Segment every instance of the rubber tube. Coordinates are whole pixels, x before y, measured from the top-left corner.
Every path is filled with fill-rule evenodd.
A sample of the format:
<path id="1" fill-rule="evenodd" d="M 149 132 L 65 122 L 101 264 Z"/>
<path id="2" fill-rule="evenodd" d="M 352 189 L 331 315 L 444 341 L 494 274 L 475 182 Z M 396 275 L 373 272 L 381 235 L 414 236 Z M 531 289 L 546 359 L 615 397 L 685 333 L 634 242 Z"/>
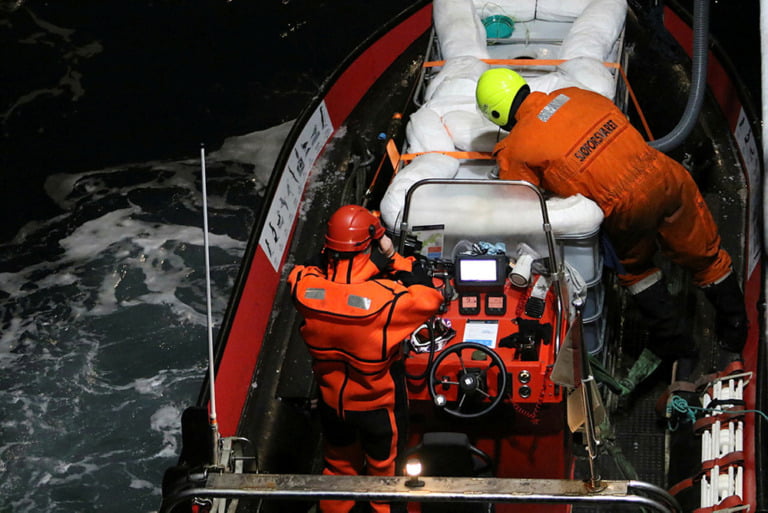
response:
<path id="1" fill-rule="evenodd" d="M 677 125 L 670 133 L 659 139 L 649 142 L 651 146 L 660 151 L 667 152 L 679 146 L 691 133 L 697 121 L 706 92 L 709 30 L 709 0 L 695 0 L 693 18 L 693 47 L 691 88 L 685 110 Z"/>

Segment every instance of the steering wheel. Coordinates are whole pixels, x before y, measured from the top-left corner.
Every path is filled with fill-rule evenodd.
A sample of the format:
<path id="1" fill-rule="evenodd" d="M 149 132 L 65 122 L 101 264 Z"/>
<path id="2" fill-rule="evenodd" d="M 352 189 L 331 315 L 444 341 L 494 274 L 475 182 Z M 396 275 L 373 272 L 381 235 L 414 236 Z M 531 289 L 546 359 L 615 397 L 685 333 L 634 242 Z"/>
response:
<path id="1" fill-rule="evenodd" d="M 462 418 L 475 418 L 489 413 L 502 401 L 507 385 L 507 374 L 505 365 L 497 353 L 490 348 L 481 344 L 469 342 L 463 342 L 444 349 L 433 363 L 429 371 L 428 383 L 430 395 L 435 404 L 449 414 Z M 484 366 L 469 366 L 465 364 L 468 358 L 474 361 L 476 352 L 480 352 L 491 360 Z M 449 405 L 445 395 L 452 387 L 456 388 L 457 400 Z M 496 378 L 496 393 L 492 394 L 489 389 L 488 380 Z M 454 369 L 457 361 L 459 370 Z"/>

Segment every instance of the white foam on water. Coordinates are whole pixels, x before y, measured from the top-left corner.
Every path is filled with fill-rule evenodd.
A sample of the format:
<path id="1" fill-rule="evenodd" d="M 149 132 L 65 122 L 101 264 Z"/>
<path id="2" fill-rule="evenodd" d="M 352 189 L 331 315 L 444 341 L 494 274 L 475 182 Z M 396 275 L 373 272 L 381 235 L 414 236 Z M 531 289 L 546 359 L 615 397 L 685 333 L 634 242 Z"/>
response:
<path id="1" fill-rule="evenodd" d="M 115 492 L 142 511 L 157 507 L 163 470 L 175 463 L 180 451 L 180 413 L 196 399 L 206 367 L 202 214 L 198 161 L 191 160 L 142 163 L 88 172 L 57 174 L 46 182 L 46 192 L 66 213 L 25 226 L 13 241 L 0 245 L 0 425 L 0 494 L 15 513 L 45 511 L 112 510 Z M 247 222 L 243 233 L 215 229 L 217 219 L 254 213 L 278 150 L 291 123 L 268 130 L 231 139 L 208 157 L 210 233 L 214 324 L 221 318 L 249 235 Z M 229 187 L 238 187 L 240 203 L 230 204 Z M 250 203 L 244 205 L 242 190 L 250 188 Z"/>
<path id="2" fill-rule="evenodd" d="M 171 458 L 178 457 L 179 453 L 179 449 L 178 439 L 180 432 L 179 419 L 181 418 L 182 408 L 174 405 L 164 405 L 154 413 L 150 420 L 150 426 L 152 430 L 161 434 L 163 439 L 162 449 L 154 456 L 160 458 Z"/>
<path id="3" fill-rule="evenodd" d="M 132 479 L 129 486 L 133 489 L 142 490 L 155 490 L 157 487 L 152 483 L 148 481 L 140 479 Z"/>
<path id="4" fill-rule="evenodd" d="M 294 123 L 293 119 L 282 124 L 260 131 L 253 132 L 242 136 L 229 137 L 219 150 L 210 154 L 210 158 L 222 161 L 234 161 L 255 166 L 254 180 L 263 187 L 267 184 L 274 164 L 282 147 L 283 142 L 287 137 Z"/>

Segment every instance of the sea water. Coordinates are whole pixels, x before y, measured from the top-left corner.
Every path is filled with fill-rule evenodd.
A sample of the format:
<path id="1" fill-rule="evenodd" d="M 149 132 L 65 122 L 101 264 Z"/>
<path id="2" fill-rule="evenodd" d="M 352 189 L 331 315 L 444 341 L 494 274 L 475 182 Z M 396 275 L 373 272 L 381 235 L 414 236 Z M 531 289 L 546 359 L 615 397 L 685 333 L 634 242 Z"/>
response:
<path id="1" fill-rule="evenodd" d="M 223 315 L 274 159 L 294 119 L 345 56 L 371 32 L 406 6 L 410 0 L 383 2 L 292 0 L 164 0 L 101 0 L 97 2 L 50 2 L 46 0 L 0 0 L 0 264 L 0 513 L 156 512 L 163 471 L 178 461 L 181 412 L 196 401 L 208 366 L 202 202 L 199 145 L 205 143 L 214 333 Z"/>
<path id="2" fill-rule="evenodd" d="M 151 511 L 159 505 L 162 471 L 178 459 L 181 411 L 196 400 L 207 365 L 207 332 L 200 159 L 140 163 L 86 172 L 53 174 L 46 181 L 46 191 L 64 213 L 48 220 L 27 224 L 14 240 L 0 246 L 0 511 L 13 513 L 51 511 Z M 213 325 L 221 319 L 277 151 L 291 124 L 287 123 L 274 128 L 227 140 L 223 146 L 206 156 Z"/>

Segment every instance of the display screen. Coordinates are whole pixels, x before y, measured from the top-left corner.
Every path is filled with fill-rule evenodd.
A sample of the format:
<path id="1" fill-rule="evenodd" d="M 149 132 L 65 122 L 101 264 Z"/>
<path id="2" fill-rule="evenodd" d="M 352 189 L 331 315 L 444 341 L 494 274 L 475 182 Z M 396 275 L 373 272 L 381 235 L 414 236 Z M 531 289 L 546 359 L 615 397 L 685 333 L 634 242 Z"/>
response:
<path id="1" fill-rule="evenodd" d="M 497 274 L 497 261 L 493 260 L 461 260 L 461 269 L 462 279 L 466 281 L 495 281 Z"/>
<path id="2" fill-rule="evenodd" d="M 459 255 L 456 261 L 456 285 L 457 289 L 475 288 L 492 289 L 503 289 L 504 281 L 506 277 L 506 269 L 509 261 L 505 255 Z"/>

